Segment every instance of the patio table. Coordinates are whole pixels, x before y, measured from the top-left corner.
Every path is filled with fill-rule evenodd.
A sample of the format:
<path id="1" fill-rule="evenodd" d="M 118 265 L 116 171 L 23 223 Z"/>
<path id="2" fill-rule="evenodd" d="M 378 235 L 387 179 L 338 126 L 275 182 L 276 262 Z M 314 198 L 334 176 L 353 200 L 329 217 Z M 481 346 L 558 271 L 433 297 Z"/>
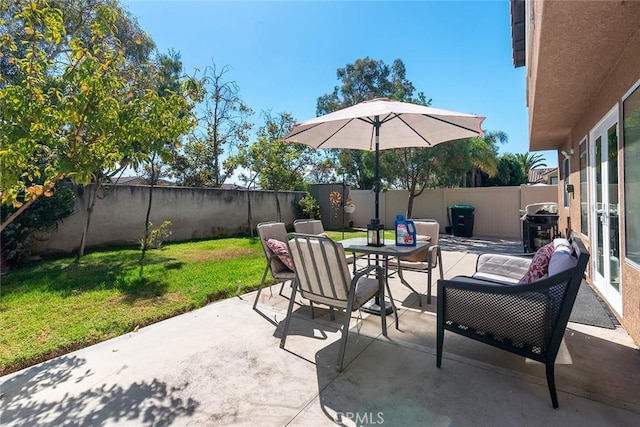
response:
<path id="1" fill-rule="evenodd" d="M 366 238 L 352 238 L 339 241 L 347 252 L 362 253 L 376 256 L 376 263 L 382 258 L 385 281 L 389 295 L 390 302 L 389 306 L 385 303 L 386 314 L 390 314 L 395 308 L 395 307 L 388 283 L 388 266 L 390 258 L 406 256 L 412 255 L 429 247 L 430 243 L 425 241 L 418 241 L 415 246 L 398 246 L 394 244 L 379 246 L 368 246 Z M 367 304 L 362 307 L 363 311 L 373 314 L 380 315 L 381 306 L 378 295 Z"/>

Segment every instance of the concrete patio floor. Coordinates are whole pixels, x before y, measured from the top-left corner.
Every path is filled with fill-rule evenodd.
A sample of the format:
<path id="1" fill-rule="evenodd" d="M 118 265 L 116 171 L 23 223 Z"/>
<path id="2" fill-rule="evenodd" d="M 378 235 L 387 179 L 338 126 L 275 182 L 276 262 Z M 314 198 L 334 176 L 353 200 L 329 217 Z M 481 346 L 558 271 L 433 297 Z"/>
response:
<path id="1" fill-rule="evenodd" d="M 329 311 L 317 307 L 313 321 L 307 304 L 298 305 L 284 351 L 279 348 L 282 321 L 285 316 L 288 300 L 278 295 L 279 286 L 263 291 L 257 312 L 251 308 L 255 292 L 225 300 L 0 378 L 0 426 L 188 425 L 313 426 L 335 425 L 436 426 L 550 425 L 555 426 L 640 426 L 640 351 L 622 328 L 612 330 L 570 323 L 555 367 L 560 409 L 552 409 L 542 365 L 447 332 L 441 369 L 435 367 L 436 295 L 428 306 L 423 295 L 423 308 L 418 307 L 417 298 L 394 277 L 390 282 L 393 296 L 400 311 L 399 331 L 388 316 L 388 337 L 382 337 L 378 316 L 353 314 L 343 373 L 334 370 L 339 334 L 339 321 L 330 321 Z M 445 278 L 472 273 L 478 252 L 520 252 L 519 242 L 446 237 L 442 239 Z M 407 272 L 406 277 L 424 293 L 427 275 Z"/>

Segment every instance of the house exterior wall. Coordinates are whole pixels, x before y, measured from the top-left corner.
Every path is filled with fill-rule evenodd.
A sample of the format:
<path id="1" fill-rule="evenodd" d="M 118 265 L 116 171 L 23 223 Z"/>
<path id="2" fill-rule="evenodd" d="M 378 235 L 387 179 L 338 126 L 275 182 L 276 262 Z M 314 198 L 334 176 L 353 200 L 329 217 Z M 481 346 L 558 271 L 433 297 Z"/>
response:
<path id="1" fill-rule="evenodd" d="M 617 104 L 619 108 L 619 116 L 618 120 L 620 147 L 624 145 L 622 127 L 622 96 L 640 79 L 640 29 L 629 42 L 621 58 L 597 92 L 594 93 L 590 108 L 584 111 L 581 118 L 572 129 L 570 138 L 567 142 L 567 147 L 574 147 L 574 154 L 571 160 L 571 174 L 570 179 L 576 191 L 568 211 L 561 210 L 561 216 L 565 222 L 570 219 L 572 228 L 580 232 L 580 196 L 579 179 L 579 163 L 577 154 L 579 150 L 579 144 L 599 121 Z M 621 272 L 623 315 L 618 317 L 621 323 L 636 342 L 640 342 L 640 286 L 634 284 L 640 284 L 640 269 L 626 262 L 623 249 L 621 255 Z M 624 207 L 624 165 L 623 150 L 617 152 L 619 169 L 618 174 L 620 205 Z M 625 217 L 621 214 L 620 223 L 620 242 L 621 248 L 625 248 Z M 562 184 L 558 190 L 558 199 L 562 198 Z M 585 243 L 590 247 L 590 241 L 585 237 Z M 589 225 L 594 219 L 589 217 Z"/>
<path id="2" fill-rule="evenodd" d="M 557 150 L 561 178 L 557 196 L 561 226 L 582 233 L 580 221 L 579 145 L 594 127 L 614 106 L 618 106 L 619 147 L 623 146 L 621 99 L 640 78 L 640 16 L 638 5 L 631 2 L 593 2 L 584 4 L 543 1 L 528 1 L 527 6 L 527 36 L 527 94 L 532 150 L 552 149 L 546 145 L 551 140 Z M 640 270 L 626 261 L 621 250 L 622 315 L 616 313 L 621 323 L 636 342 L 640 342 Z M 569 208 L 562 208 L 565 182 L 562 172 L 563 157 L 559 150 L 574 149 L 570 162 L 570 182 L 574 188 Z M 623 151 L 618 150 L 618 191 L 620 206 L 625 206 Z M 620 247 L 625 248 L 625 217 L 620 218 Z M 548 114 L 555 114 L 563 119 L 553 124 L 543 119 L 553 117 Z M 549 92 L 548 87 L 565 87 L 566 93 Z M 583 235 L 584 241 L 592 254 L 591 237 Z M 580 53 L 568 63 L 566 57 L 575 51 Z M 566 73 L 548 73 L 549 69 L 566 69 Z M 566 48 L 561 52 L 556 49 L 562 42 Z M 569 14 L 575 23 L 567 22 L 565 14 Z M 590 215 L 588 222 L 590 227 L 594 220 Z M 566 109 L 574 105 L 583 107 Z M 541 49 L 541 43 L 545 44 L 546 49 Z M 591 282 L 591 270 L 587 274 Z M 567 26 L 557 25 L 563 21 Z"/>

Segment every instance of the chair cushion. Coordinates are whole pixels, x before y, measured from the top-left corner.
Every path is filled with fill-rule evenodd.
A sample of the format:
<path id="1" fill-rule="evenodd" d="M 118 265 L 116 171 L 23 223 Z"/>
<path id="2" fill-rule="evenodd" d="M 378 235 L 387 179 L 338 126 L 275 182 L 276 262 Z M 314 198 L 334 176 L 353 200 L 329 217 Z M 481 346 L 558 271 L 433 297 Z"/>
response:
<path id="1" fill-rule="evenodd" d="M 276 239 L 265 239 L 266 245 L 273 253 L 277 255 L 280 260 L 291 270 L 293 271 L 294 269 L 293 263 L 287 247 L 286 243 L 283 242 Z"/>
<path id="2" fill-rule="evenodd" d="M 411 255 L 400 257 L 400 261 L 415 262 L 422 262 L 426 261 L 427 256 L 428 248 L 426 248 Z M 422 241 L 431 242 L 431 236 L 425 235 L 416 235 L 416 241 Z M 426 269 L 426 263 L 424 268 Z"/>
<path id="3" fill-rule="evenodd" d="M 523 256 L 484 253 L 479 255 L 477 262 L 475 276 L 490 278 L 491 281 L 501 276 L 498 280 L 516 283 L 523 277 L 528 270 L 533 257 Z"/>
<path id="4" fill-rule="evenodd" d="M 578 259 L 572 256 L 570 251 L 566 251 L 561 249 L 556 249 L 553 253 L 549 261 L 548 269 L 548 273 L 550 276 L 559 273 L 568 269 L 573 268 L 577 266 Z"/>
<path id="5" fill-rule="evenodd" d="M 543 277 L 548 274 L 549 261 L 554 250 L 554 246 L 553 242 L 540 248 L 534 256 L 525 275 L 520 279 L 519 283 L 530 283 Z"/>

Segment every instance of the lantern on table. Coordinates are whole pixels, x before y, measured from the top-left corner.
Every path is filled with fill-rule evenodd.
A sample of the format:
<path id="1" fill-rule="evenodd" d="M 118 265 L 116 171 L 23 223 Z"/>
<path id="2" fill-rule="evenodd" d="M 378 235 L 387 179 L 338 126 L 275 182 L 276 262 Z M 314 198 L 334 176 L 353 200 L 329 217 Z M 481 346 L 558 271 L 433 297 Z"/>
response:
<path id="1" fill-rule="evenodd" d="M 367 225 L 367 246 L 384 246 L 384 225 L 380 223 L 379 219 L 371 219 L 371 223 Z"/>

